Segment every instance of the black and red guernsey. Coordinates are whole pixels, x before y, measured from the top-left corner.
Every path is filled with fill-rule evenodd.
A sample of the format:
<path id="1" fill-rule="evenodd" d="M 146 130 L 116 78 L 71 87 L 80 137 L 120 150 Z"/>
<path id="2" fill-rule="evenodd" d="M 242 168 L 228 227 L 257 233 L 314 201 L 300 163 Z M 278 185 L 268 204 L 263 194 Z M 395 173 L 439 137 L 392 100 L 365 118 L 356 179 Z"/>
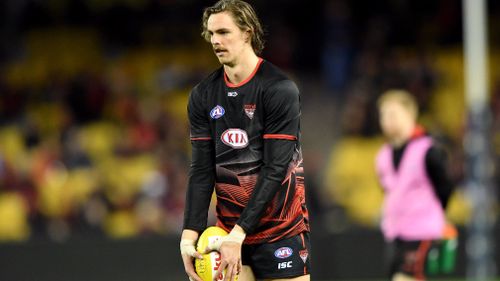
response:
<path id="1" fill-rule="evenodd" d="M 237 223 L 247 232 L 246 244 L 256 244 L 276 241 L 309 231 L 308 213 L 305 202 L 304 181 L 300 143 L 300 100 L 298 87 L 286 75 L 275 66 L 260 58 L 257 66 L 251 75 L 244 81 L 237 85 L 230 83 L 226 76 L 222 67 L 211 74 L 193 89 L 190 95 L 188 107 L 192 148 L 192 163 L 190 169 L 184 223 L 184 229 L 202 231 L 206 228 L 208 208 L 214 187 L 217 195 L 217 225 L 229 232 Z"/>

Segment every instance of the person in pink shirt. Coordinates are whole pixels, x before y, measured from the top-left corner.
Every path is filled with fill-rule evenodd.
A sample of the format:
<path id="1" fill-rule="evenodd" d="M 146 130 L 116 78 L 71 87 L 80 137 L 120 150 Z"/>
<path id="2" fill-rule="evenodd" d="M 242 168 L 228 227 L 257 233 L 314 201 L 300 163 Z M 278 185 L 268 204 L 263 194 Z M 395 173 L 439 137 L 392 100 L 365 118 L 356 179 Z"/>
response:
<path id="1" fill-rule="evenodd" d="M 390 246 L 390 275 L 392 281 L 402 281 L 425 280 L 425 266 L 427 255 L 434 241 L 442 240 L 447 226 L 445 215 L 446 205 L 454 187 L 447 174 L 445 150 L 437 144 L 433 138 L 425 133 L 424 128 L 417 124 L 418 106 L 413 96 L 404 90 L 391 90 L 386 92 L 379 98 L 378 104 L 381 128 L 388 142 L 380 150 L 376 159 L 376 168 L 380 183 L 384 191 L 384 198 L 381 227 L 385 238 Z"/>

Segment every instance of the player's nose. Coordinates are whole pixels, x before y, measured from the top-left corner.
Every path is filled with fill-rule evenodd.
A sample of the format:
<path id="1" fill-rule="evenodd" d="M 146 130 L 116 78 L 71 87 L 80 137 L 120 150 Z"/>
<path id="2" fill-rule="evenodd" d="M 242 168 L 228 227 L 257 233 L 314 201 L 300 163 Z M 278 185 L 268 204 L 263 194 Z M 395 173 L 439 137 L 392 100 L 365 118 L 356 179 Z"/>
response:
<path id="1" fill-rule="evenodd" d="M 220 37 L 215 34 L 211 36 L 211 43 L 214 47 L 220 45 Z"/>

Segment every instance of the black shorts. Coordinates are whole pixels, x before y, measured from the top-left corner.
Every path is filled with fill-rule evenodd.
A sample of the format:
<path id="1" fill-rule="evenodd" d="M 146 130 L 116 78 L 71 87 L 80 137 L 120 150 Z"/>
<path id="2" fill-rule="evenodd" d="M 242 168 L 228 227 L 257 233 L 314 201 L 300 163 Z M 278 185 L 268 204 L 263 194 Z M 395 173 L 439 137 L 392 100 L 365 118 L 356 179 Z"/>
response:
<path id="1" fill-rule="evenodd" d="M 261 279 L 292 278 L 309 274 L 310 270 L 310 244 L 309 233 L 305 232 L 298 235 L 272 243 L 257 244 L 251 245 L 243 245 L 242 250 L 242 261 L 243 265 L 250 266 L 256 278 Z"/>
<path id="2" fill-rule="evenodd" d="M 435 242 L 433 240 L 413 241 L 406 241 L 397 239 L 389 245 L 389 273 L 391 277 L 397 273 L 402 273 L 418 280 L 425 280 L 425 273 L 427 257 L 430 249 L 435 246 Z"/>

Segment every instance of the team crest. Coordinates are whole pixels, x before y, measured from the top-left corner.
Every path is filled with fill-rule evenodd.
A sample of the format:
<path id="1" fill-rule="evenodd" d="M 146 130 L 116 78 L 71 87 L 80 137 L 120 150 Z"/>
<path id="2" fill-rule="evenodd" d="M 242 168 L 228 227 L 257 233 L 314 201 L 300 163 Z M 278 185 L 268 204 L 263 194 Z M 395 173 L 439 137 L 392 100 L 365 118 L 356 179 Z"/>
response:
<path id="1" fill-rule="evenodd" d="M 247 104 L 243 106 L 245 107 L 244 108 L 245 114 L 246 114 L 248 118 L 253 119 L 256 108 L 256 105 L 254 104 Z"/>
<path id="2" fill-rule="evenodd" d="M 306 263 L 308 256 L 308 250 L 306 249 L 302 250 L 300 250 L 299 253 L 300 258 L 302 259 L 304 263 Z"/>

